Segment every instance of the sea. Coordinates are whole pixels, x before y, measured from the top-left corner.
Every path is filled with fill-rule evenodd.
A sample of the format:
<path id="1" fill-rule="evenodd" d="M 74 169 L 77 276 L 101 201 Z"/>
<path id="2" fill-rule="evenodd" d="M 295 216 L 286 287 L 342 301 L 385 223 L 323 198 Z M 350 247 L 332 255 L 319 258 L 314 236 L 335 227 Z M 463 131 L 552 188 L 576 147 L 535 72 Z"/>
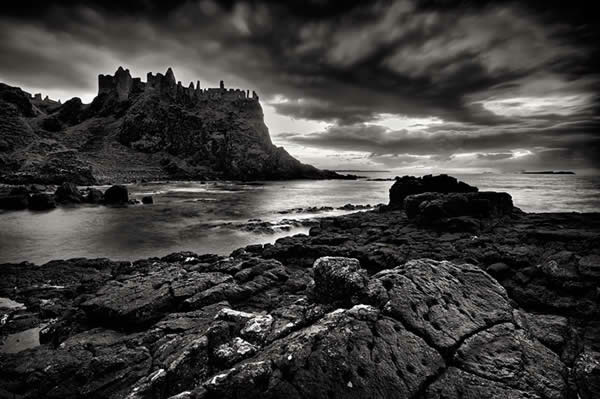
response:
<path id="1" fill-rule="evenodd" d="M 235 249 L 251 244 L 270 243 L 286 235 L 307 234 L 309 227 L 288 225 L 284 219 L 316 218 L 349 213 L 337 208 L 347 204 L 359 205 L 387 203 L 389 190 L 393 182 L 371 180 L 395 177 L 393 172 L 354 172 L 367 178 L 356 180 L 306 180 L 244 183 L 234 182 L 174 182 L 133 184 L 128 186 L 130 197 L 140 199 L 144 196 L 153 195 L 154 204 L 113 207 L 86 205 L 62 207 L 48 211 L 0 211 L 0 263 L 18 263 L 26 261 L 40 264 L 57 259 L 106 257 L 115 260 L 133 260 L 150 257 L 160 257 L 176 251 L 188 251 L 226 255 Z M 516 206 L 527 212 L 600 212 L 600 176 L 501 174 L 456 175 L 459 179 L 486 191 L 501 191 L 510 193 Z M 286 227 L 270 232 L 251 232 L 234 226 L 259 220 Z M 309 207 L 331 207 L 335 209 L 325 211 L 297 212 L 289 210 Z"/>

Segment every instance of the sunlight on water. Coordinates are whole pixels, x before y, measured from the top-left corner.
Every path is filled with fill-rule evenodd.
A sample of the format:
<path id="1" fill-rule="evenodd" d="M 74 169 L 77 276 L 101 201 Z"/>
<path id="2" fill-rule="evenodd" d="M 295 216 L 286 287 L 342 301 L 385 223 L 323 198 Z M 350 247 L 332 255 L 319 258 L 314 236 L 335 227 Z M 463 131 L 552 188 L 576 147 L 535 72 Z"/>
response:
<path id="1" fill-rule="evenodd" d="M 260 234 L 240 231 L 219 225 L 225 223 L 245 223 L 250 219 L 277 222 L 285 218 L 299 219 L 342 214 L 339 210 L 315 214 L 279 214 L 289 209 L 326 206 L 339 207 L 345 204 L 370 204 L 387 203 L 391 181 L 287 181 L 250 184 L 216 183 L 202 184 L 193 182 L 135 185 L 129 186 L 130 196 L 138 199 L 146 195 L 154 195 L 154 205 L 141 205 L 119 208 L 95 206 L 62 207 L 46 212 L 18 211 L 0 213 L 0 262 L 13 262 L 30 261 L 36 263 L 44 263 L 50 260 L 77 257 L 108 257 L 114 259 L 132 260 L 152 256 L 163 256 L 174 251 L 189 250 L 200 253 L 228 254 L 235 249 L 249 244 L 272 242 L 283 236 L 299 233 L 307 233 L 308 228 L 295 228 L 275 234 Z M 583 212 L 600 211 L 600 177 L 564 175 L 499 175 L 484 174 L 458 176 L 461 180 L 485 190 L 510 192 L 516 205 L 527 212 Z M 394 177 L 389 173 L 368 173 L 369 177 Z"/>

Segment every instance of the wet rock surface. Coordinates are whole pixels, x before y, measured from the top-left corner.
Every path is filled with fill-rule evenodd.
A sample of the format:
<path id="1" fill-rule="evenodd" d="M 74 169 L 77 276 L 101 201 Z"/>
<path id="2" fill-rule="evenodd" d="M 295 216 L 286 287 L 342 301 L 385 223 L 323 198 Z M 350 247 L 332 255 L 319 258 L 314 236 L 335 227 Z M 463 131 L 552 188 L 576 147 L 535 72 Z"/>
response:
<path id="1" fill-rule="evenodd" d="M 26 263 L 0 265 L 0 296 L 24 305 L 2 309 L 1 335 L 5 336 L 42 324 L 41 345 L 15 353 L 0 353 L 0 397 L 220 398 L 596 398 L 599 392 L 600 315 L 597 265 L 600 254 L 600 214 L 527 214 L 514 210 L 501 216 L 469 216 L 477 223 L 466 230 L 447 224 L 423 225 L 403 211 L 377 211 L 322 218 L 309 234 L 282 238 L 273 244 L 247 246 L 226 257 L 185 252 L 133 262 L 115 262 L 105 259 L 58 260 L 41 266 Z"/>

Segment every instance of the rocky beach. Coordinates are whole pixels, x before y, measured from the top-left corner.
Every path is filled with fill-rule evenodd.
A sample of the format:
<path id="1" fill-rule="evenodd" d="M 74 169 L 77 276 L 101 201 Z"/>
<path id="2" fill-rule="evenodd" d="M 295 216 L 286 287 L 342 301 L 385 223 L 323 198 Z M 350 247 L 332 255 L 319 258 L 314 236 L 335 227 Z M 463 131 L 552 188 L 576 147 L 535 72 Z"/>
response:
<path id="1" fill-rule="evenodd" d="M 66 1 L 4 2 L 0 23 L 0 399 L 600 399 L 600 45 L 600 30 L 593 2 L 421 0 L 331 1 L 203 0 Z"/>
<path id="2" fill-rule="evenodd" d="M 342 216 L 319 218 L 308 234 L 285 237 L 272 244 L 247 246 L 225 256 L 186 252 L 128 262 L 83 258 L 53 261 L 43 265 L 28 263 L 0 265 L 0 333 L 4 339 L 0 361 L 0 397 L 13 398 L 305 398 L 597 398 L 600 394 L 600 213 L 525 213 L 514 207 L 509 193 L 484 192 L 444 175 L 400 178 L 390 187 L 390 204 Z"/>

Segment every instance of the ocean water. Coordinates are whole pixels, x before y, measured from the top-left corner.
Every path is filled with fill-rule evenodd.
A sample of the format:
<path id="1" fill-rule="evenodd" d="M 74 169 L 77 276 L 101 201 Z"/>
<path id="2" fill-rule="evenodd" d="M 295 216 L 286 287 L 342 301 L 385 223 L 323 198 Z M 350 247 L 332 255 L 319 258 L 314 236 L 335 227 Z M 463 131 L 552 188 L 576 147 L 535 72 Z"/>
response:
<path id="1" fill-rule="evenodd" d="M 364 181 L 300 181 L 262 182 L 247 184 L 224 182 L 202 184 L 193 182 L 129 185 L 130 197 L 137 198 L 147 195 L 153 195 L 155 203 L 151 205 L 138 205 L 121 208 L 88 205 L 58 208 L 54 210 L 41 212 L 25 211 L 9 211 L 0 213 L 0 263 L 29 261 L 39 264 L 55 259 L 66 259 L 76 257 L 107 257 L 117 260 L 132 260 L 154 256 L 162 256 L 175 251 L 189 250 L 199 253 L 229 254 L 234 249 L 250 244 L 273 242 L 282 236 L 307 232 L 307 227 L 297 227 L 271 234 L 248 232 L 227 225 L 227 223 L 244 223 L 251 219 L 278 222 L 285 218 L 312 218 L 345 213 L 339 210 L 315 213 L 283 214 L 278 213 L 294 208 L 330 206 L 336 208 L 348 203 L 357 205 L 387 203 L 391 181 Z M 481 174 L 457 176 L 462 180 L 483 190 L 506 191 L 512 195 L 515 205 L 528 212 L 600 212 L 600 176 L 554 175 L 509 175 Z M 359 173 L 374 178 L 394 177 L 391 172 Z"/>

